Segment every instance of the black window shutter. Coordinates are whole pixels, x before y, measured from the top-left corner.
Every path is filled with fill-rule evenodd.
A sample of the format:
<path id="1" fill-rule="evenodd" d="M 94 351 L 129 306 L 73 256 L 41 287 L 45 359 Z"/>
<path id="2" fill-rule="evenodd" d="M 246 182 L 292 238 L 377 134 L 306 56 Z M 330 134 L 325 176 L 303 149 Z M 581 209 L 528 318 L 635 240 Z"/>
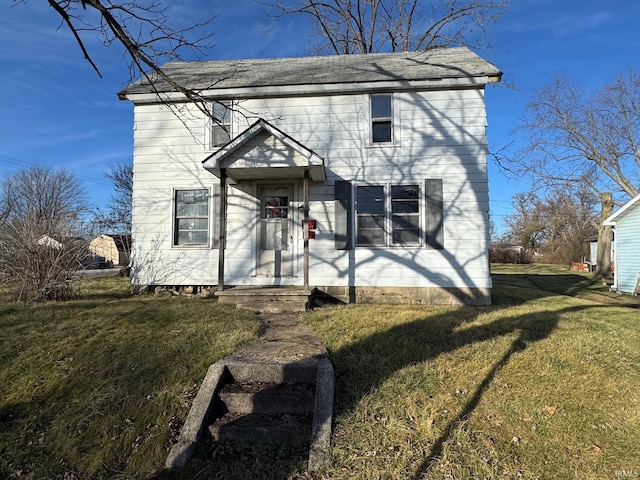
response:
<path id="1" fill-rule="evenodd" d="M 350 250 L 352 247 L 352 217 L 353 213 L 352 206 L 352 190 L 350 181 L 337 180 L 335 184 L 335 248 L 338 250 Z"/>
<path id="2" fill-rule="evenodd" d="M 426 200 L 426 243 L 429 248 L 438 249 L 444 249 L 443 214 L 443 186 L 442 179 L 427 179 L 425 188 Z"/>

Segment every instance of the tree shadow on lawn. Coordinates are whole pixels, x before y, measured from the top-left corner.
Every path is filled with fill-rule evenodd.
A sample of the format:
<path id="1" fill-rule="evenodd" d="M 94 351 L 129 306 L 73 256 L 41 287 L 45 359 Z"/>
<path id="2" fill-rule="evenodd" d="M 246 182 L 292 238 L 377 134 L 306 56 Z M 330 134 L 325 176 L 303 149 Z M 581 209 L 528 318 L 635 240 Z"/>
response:
<path id="1" fill-rule="evenodd" d="M 525 350 L 531 345 L 548 337 L 557 326 L 561 317 L 565 314 L 596 307 L 582 305 L 553 309 L 521 315 L 506 315 L 488 324 L 464 325 L 473 323 L 481 313 L 503 310 L 504 306 L 476 308 L 463 308 L 400 325 L 383 332 L 376 333 L 331 353 L 331 358 L 336 369 L 338 400 L 336 407 L 337 412 L 354 411 L 362 398 L 379 387 L 396 372 L 413 364 L 434 360 L 440 355 L 453 352 L 465 346 L 490 341 L 506 335 L 517 335 L 506 352 L 491 368 L 484 378 L 478 383 L 472 396 L 457 416 L 448 423 L 415 474 L 414 479 L 424 478 L 437 463 L 443 452 L 444 447 L 454 429 L 471 415 L 482 399 L 483 395 L 503 368 L 507 365 L 513 356 Z"/>
<path id="2" fill-rule="evenodd" d="M 498 296 L 511 289 L 521 287 L 532 289 L 528 294 L 540 296 L 564 295 L 613 306 L 640 309 L 640 297 L 635 297 L 628 294 L 619 294 L 609 291 L 608 286 L 601 285 L 602 279 L 573 273 L 563 274 L 543 274 L 529 273 L 523 274 L 493 273 L 492 277 L 495 287 L 498 287 Z M 494 287 L 494 295 L 497 293 Z"/>

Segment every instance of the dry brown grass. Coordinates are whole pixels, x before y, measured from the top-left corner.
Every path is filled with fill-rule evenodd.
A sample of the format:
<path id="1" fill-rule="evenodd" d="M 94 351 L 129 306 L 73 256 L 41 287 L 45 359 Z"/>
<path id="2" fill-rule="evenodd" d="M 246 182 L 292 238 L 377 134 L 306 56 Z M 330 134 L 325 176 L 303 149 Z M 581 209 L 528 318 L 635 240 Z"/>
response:
<path id="1" fill-rule="evenodd" d="M 321 477 L 334 479 L 485 478 L 613 478 L 625 472 L 640 470 L 636 452 L 640 451 L 640 396 L 637 389 L 640 379 L 640 312 L 635 309 L 606 305 L 542 291 L 524 277 L 503 278 L 496 289 L 497 303 L 490 307 L 352 306 L 321 310 L 308 315 L 308 322 L 329 347 L 337 376 L 336 426 L 332 452 L 333 464 Z"/>

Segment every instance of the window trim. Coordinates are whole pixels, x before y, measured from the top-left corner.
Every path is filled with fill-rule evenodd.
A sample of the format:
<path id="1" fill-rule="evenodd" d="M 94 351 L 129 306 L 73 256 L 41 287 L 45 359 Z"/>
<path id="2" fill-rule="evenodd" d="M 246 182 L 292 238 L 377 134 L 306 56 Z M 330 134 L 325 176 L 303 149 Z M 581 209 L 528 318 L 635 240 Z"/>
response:
<path id="1" fill-rule="evenodd" d="M 186 187 L 182 188 L 173 188 L 172 191 L 172 242 L 171 241 L 172 248 L 187 249 L 207 249 L 211 248 L 212 242 L 212 233 L 211 222 L 213 218 L 212 211 L 213 203 L 213 197 L 211 188 L 201 188 Z M 187 191 L 202 191 L 206 192 L 207 204 L 207 214 L 206 219 L 207 229 L 207 239 L 206 243 L 180 244 L 178 240 L 179 231 L 178 226 L 178 220 L 182 218 L 206 218 L 201 216 L 190 217 L 192 216 L 178 217 L 177 213 L 178 207 L 178 192 L 184 192 Z"/>
<path id="2" fill-rule="evenodd" d="M 398 135 L 399 129 L 399 119 L 397 113 L 399 111 L 397 103 L 398 99 L 396 94 L 392 92 L 380 92 L 376 93 L 372 93 L 367 96 L 367 137 L 367 147 L 374 147 L 395 146 L 399 145 L 399 139 Z M 391 140 L 387 142 L 374 142 L 373 133 L 374 119 L 372 109 L 372 98 L 377 96 L 389 96 L 391 112 L 389 117 L 374 117 L 378 122 L 389 121 L 391 130 L 390 135 Z"/>
<path id="3" fill-rule="evenodd" d="M 425 210 L 423 185 L 419 182 L 394 183 L 389 182 L 378 184 L 355 183 L 354 196 L 354 246 L 361 248 L 422 248 L 425 244 L 425 231 L 424 218 Z M 393 214 L 392 207 L 393 203 L 392 194 L 393 187 L 401 187 L 408 186 L 416 187 L 418 191 L 418 198 L 416 199 L 418 207 L 417 213 L 419 234 L 417 242 L 413 243 L 399 244 L 393 244 Z M 383 187 L 384 205 L 383 233 L 384 243 L 379 244 L 363 243 L 359 242 L 359 231 L 360 231 L 358 219 L 363 216 L 373 214 L 359 214 L 358 207 L 358 190 L 362 187 Z"/>
<path id="4" fill-rule="evenodd" d="M 207 144 L 209 150 L 216 150 L 227 144 L 227 143 L 233 139 L 233 128 L 234 120 L 233 116 L 234 106 L 234 101 L 227 99 L 219 99 L 211 102 L 210 107 L 210 112 L 211 116 L 207 120 L 207 126 L 206 130 L 207 134 Z M 226 109 L 226 117 L 228 117 L 228 123 L 218 123 L 214 121 L 212 117 L 214 117 L 216 105 L 224 105 Z M 228 132 L 229 140 L 223 143 L 214 144 L 214 128 L 227 128 Z"/>

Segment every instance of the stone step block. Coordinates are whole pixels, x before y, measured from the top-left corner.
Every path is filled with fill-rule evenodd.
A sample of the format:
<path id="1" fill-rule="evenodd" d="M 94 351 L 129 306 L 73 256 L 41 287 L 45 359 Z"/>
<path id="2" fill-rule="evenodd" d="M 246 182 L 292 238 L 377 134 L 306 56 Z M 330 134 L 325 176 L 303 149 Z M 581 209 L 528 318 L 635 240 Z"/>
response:
<path id="1" fill-rule="evenodd" d="M 268 313 L 272 314 L 289 313 L 299 313 L 307 310 L 308 300 L 306 299 L 300 299 L 283 301 L 247 299 L 248 300 L 236 302 L 236 307 L 241 309 L 250 310 L 259 313 Z"/>
<path id="2" fill-rule="evenodd" d="M 311 420 L 309 416 L 291 415 L 273 415 L 257 414 L 241 415 L 227 414 L 209 426 L 209 430 L 214 440 L 219 441 L 229 440 L 233 441 L 259 443 L 270 443 L 297 446 L 309 445 L 311 430 Z"/>
<path id="3" fill-rule="evenodd" d="M 314 388 L 312 384 L 298 383 L 291 383 L 279 384 L 259 382 L 234 382 L 226 385 L 219 393 L 219 397 L 229 412 L 246 415 L 252 413 L 275 414 L 287 414 L 304 415 L 313 413 L 314 399 Z"/>

